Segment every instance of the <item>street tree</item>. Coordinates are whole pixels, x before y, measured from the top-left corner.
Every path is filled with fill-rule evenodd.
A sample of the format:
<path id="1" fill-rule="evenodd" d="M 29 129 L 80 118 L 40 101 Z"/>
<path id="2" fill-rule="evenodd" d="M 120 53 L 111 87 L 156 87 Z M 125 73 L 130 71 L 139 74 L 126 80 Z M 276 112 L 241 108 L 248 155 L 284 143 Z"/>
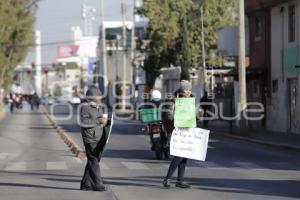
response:
<path id="1" fill-rule="evenodd" d="M 149 18 L 149 23 L 148 27 L 147 38 L 150 42 L 145 51 L 147 56 L 145 62 L 144 68 L 147 73 L 147 79 L 148 85 L 152 86 L 155 80 L 160 73 L 160 69 L 164 67 L 169 67 L 172 65 L 182 67 L 181 79 L 189 79 L 190 77 L 189 73 L 192 66 L 198 66 L 203 62 L 201 57 L 202 51 L 201 47 L 202 43 L 201 38 L 201 16 L 200 9 L 203 4 L 204 8 L 204 27 L 206 56 L 209 55 L 210 50 L 215 50 L 217 47 L 217 33 L 219 29 L 224 26 L 237 24 L 236 14 L 238 5 L 236 0 L 182 0 L 178 1 L 172 0 L 150 0 L 144 2 L 144 6 L 137 12 Z M 213 65 L 219 62 L 218 58 L 211 58 L 208 56 L 206 58 L 207 63 Z"/>
<path id="2" fill-rule="evenodd" d="M 30 46 L 33 46 L 34 42 L 34 30 L 35 16 L 37 5 L 38 0 L 6 0 L 4 1 L 0 1 L 0 88 L 7 88 L 11 83 L 12 78 L 11 73 L 16 66 L 25 58 L 27 53 Z"/>

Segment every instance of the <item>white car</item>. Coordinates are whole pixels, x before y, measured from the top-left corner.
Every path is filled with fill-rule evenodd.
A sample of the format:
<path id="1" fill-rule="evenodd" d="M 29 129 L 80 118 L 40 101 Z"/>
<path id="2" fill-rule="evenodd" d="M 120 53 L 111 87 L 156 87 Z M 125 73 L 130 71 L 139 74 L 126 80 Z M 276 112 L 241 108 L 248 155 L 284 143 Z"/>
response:
<path id="1" fill-rule="evenodd" d="M 80 98 L 78 97 L 73 97 L 71 103 L 74 104 L 80 104 L 81 102 Z"/>

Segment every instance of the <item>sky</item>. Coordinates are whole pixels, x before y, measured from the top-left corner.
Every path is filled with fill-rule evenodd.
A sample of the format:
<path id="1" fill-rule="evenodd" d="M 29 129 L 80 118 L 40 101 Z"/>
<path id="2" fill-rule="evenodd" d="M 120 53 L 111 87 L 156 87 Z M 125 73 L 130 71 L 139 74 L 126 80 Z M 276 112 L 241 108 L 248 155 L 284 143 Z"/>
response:
<path id="1" fill-rule="evenodd" d="M 73 26 L 78 26 L 83 27 L 83 21 L 81 15 L 81 8 L 82 4 L 94 7 L 96 10 L 96 19 L 94 22 L 94 34 L 97 35 L 99 28 L 101 18 L 100 17 L 101 0 L 41 0 L 38 6 L 37 16 L 36 23 L 36 29 L 41 31 L 41 35 L 42 43 L 50 43 L 62 41 L 69 41 L 72 35 L 71 28 Z M 104 0 L 104 16 L 105 20 L 109 21 L 118 20 L 122 20 L 121 15 L 121 0 Z M 54 45 L 50 46 L 42 46 L 42 63 L 46 65 L 51 63 L 55 60 L 56 56 L 56 51 L 57 47 Z M 126 7 L 127 12 L 126 16 L 126 20 L 132 20 L 133 4 L 133 0 L 124 0 Z M 27 63 L 31 63 L 35 57 L 33 48 L 29 53 L 26 60 Z"/>

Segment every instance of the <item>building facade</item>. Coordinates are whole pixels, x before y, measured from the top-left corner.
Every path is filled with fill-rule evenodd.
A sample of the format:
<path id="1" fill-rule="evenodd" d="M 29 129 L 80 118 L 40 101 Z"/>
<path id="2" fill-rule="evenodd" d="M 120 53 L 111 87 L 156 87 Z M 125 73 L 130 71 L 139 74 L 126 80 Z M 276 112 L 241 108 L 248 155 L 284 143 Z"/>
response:
<path id="1" fill-rule="evenodd" d="M 299 39 L 300 35 L 300 8 L 299 1 L 287 1 L 271 8 L 271 57 L 272 73 L 271 71 L 272 83 L 272 100 L 270 104 L 267 108 L 269 115 L 267 122 L 269 129 L 300 134 L 300 117 L 299 84 L 299 74 L 296 67 L 300 65 L 300 43 Z"/>
<path id="2" fill-rule="evenodd" d="M 246 12 L 248 20 L 249 34 L 249 47 L 250 67 L 247 71 L 247 79 L 248 101 L 262 102 L 265 107 L 265 117 L 261 124 L 266 129 L 272 131 L 290 133 L 300 133 L 300 125 L 299 86 L 299 77 L 296 66 L 300 65 L 299 43 L 300 31 L 300 8 L 299 1 L 285 0 L 246 0 Z"/>

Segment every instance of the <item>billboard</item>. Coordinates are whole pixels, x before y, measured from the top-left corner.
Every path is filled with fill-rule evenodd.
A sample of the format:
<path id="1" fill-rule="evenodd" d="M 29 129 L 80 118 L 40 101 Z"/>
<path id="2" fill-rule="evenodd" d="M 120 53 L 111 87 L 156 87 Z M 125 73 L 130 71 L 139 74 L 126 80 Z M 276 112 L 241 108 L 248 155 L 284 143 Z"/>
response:
<path id="1" fill-rule="evenodd" d="M 73 57 L 78 55 L 79 46 L 77 45 L 60 45 L 59 47 L 58 45 L 57 55 L 58 53 L 58 58 L 62 58 Z"/>

